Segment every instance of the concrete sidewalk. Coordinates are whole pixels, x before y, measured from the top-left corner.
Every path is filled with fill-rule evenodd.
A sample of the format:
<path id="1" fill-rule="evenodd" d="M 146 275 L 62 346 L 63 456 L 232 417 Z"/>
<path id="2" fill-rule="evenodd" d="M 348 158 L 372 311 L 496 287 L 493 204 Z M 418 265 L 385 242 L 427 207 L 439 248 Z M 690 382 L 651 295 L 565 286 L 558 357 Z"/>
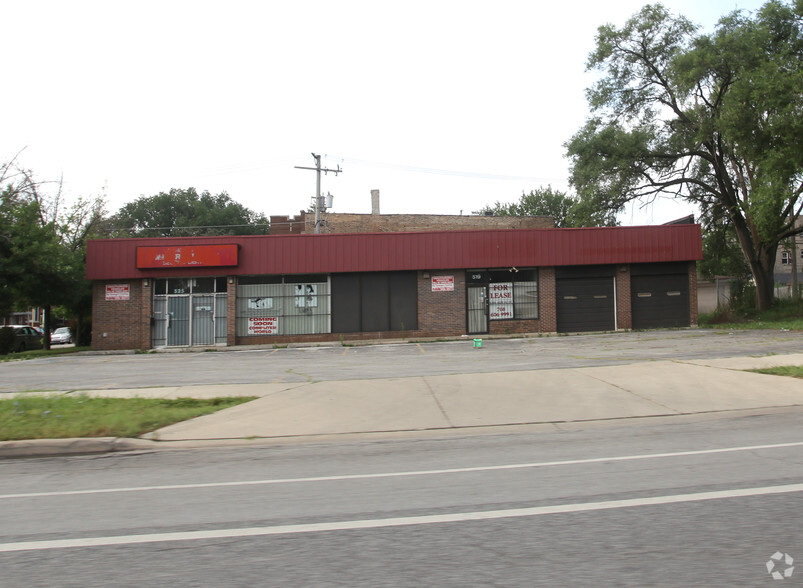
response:
<path id="1" fill-rule="evenodd" d="M 100 452 L 151 447 L 170 447 L 264 439 L 274 440 L 355 434 L 469 430 L 473 428 L 582 422 L 803 406 L 803 380 L 741 371 L 756 368 L 803 364 L 803 354 L 776 356 L 686 361 L 654 361 L 615 366 L 344 381 L 173 387 L 123 390 L 97 390 L 84 393 L 94 396 L 121 397 L 180 397 L 259 396 L 255 401 L 160 429 L 139 440 L 95 440 Z M 58 441 L 0 443 L 0 457 L 35 454 L 37 444 L 52 454 L 57 452 Z M 92 440 L 65 440 L 60 443 L 76 452 L 88 453 Z"/>

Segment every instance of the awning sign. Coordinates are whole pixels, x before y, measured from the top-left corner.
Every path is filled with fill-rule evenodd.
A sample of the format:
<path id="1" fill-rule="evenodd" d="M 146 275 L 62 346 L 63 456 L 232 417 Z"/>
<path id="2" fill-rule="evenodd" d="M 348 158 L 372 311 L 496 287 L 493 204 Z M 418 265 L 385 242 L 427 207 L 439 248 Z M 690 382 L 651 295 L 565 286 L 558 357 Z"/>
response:
<path id="1" fill-rule="evenodd" d="M 219 245 L 193 245 L 171 246 L 147 246 L 137 247 L 136 267 L 141 269 L 146 268 L 206 267 L 215 267 L 234 266 L 238 265 L 238 244 L 221 244 Z"/>
<path id="2" fill-rule="evenodd" d="M 279 317 L 250 317 L 248 320 L 248 335 L 271 335 L 278 334 L 278 327 Z"/>
<path id="3" fill-rule="evenodd" d="M 439 292 L 454 291 L 454 276 L 433 276 L 431 279 L 431 286 L 433 292 Z"/>
<path id="4" fill-rule="evenodd" d="M 488 285 L 489 311 L 489 320 L 501 320 L 514 318 L 513 307 L 513 283 L 492 283 Z"/>
<path id="5" fill-rule="evenodd" d="M 112 285 L 106 285 L 105 294 L 105 301 L 126 301 L 130 299 L 130 286 L 127 284 L 116 284 Z"/>

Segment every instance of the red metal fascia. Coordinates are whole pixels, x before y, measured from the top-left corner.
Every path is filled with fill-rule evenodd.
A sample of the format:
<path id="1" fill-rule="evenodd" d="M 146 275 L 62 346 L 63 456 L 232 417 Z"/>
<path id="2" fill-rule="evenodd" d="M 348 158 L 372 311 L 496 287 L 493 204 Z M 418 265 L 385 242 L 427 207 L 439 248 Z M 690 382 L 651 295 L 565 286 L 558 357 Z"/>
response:
<path id="1" fill-rule="evenodd" d="M 125 279 L 166 276 L 243 275 L 356 272 L 434 269 L 457 269 L 512 266 L 521 267 L 645 263 L 698 260 L 702 258 L 702 239 L 699 225 L 664 225 L 660 226 L 563 229 L 531 229 L 352 234 L 251 236 L 180 238 L 92 240 L 87 245 L 87 277 L 92 280 Z M 136 269 L 136 250 L 138 246 L 179 246 L 204 244 L 237 244 L 239 248 L 238 266 L 226 268 L 204 268 Z"/>

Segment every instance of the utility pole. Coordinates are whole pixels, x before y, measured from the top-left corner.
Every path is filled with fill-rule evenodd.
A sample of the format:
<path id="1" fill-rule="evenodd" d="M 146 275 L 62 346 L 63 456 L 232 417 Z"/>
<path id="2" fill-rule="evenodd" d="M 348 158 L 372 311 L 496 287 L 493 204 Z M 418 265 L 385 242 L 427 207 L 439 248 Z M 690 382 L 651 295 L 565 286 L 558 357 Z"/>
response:
<path id="1" fill-rule="evenodd" d="M 796 247 L 797 235 L 792 234 L 791 239 L 791 296 L 793 300 L 800 300 L 800 295 L 797 271 L 798 270 L 797 245 Z M 792 228 L 794 229 L 797 225 L 797 219 L 794 215 L 790 213 L 792 217 Z"/>
<path id="2" fill-rule="evenodd" d="M 336 175 L 342 172 L 339 164 L 336 169 L 321 168 L 321 156 L 314 153 L 311 153 L 316 163 L 316 168 L 309 167 L 295 166 L 296 169 L 312 170 L 317 172 L 316 185 L 316 192 L 313 203 L 315 218 L 314 233 L 319 235 L 321 224 L 321 213 L 328 207 L 321 194 L 321 172 L 327 173 L 331 172 Z"/>

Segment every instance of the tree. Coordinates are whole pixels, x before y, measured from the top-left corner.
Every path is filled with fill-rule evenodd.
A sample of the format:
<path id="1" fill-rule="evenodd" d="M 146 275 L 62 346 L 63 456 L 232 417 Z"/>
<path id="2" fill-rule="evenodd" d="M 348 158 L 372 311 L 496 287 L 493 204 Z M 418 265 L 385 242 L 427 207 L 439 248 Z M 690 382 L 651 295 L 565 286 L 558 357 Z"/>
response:
<path id="1" fill-rule="evenodd" d="M 37 181 L 32 172 L 19 166 L 14 158 L 10 163 L 0 164 L 0 313 L 5 314 L 24 305 L 38 306 L 45 309 L 45 345 L 49 348 L 49 335 L 52 325 L 52 306 L 63 306 L 78 313 L 80 327 L 81 313 L 77 309 L 84 309 L 84 316 L 88 315 L 87 309 L 91 303 L 90 285 L 85 276 L 85 242 L 87 236 L 103 214 L 103 200 L 92 201 L 81 199 L 65 215 L 61 209 L 61 195 L 60 182 L 54 196 L 48 198 L 45 184 Z"/>
<path id="2" fill-rule="evenodd" d="M 703 258 L 698 265 L 698 270 L 703 277 L 711 279 L 717 276 L 726 276 L 738 278 L 745 281 L 750 275 L 750 269 L 741 250 L 733 224 L 720 206 L 708 210 L 704 210 L 699 220 L 702 226 Z"/>
<path id="3" fill-rule="evenodd" d="M 257 214 L 231 199 L 225 192 L 214 196 L 206 190 L 200 194 L 193 188 L 186 189 L 171 189 L 168 193 L 162 192 L 152 197 L 142 197 L 123 206 L 109 221 L 114 236 L 153 237 L 216 235 L 230 235 L 267 234 L 269 230 L 268 219 L 262 214 Z"/>
<path id="4" fill-rule="evenodd" d="M 496 216 L 551 216 L 554 220 L 555 227 L 608 226 L 616 226 L 615 212 L 607 210 L 595 210 L 586 203 L 559 190 L 555 190 L 550 186 L 533 190 L 528 194 L 524 192 L 517 203 L 500 203 L 498 200 L 495 204 L 486 206 L 473 214 L 492 213 Z"/>
<path id="5" fill-rule="evenodd" d="M 566 145 L 571 162 L 571 181 L 583 201 L 594 207 L 616 211 L 634 199 L 653 199 L 660 195 L 682 198 L 700 205 L 703 210 L 719 207 L 728 218 L 755 281 L 757 309 L 764 310 L 771 305 L 773 294 L 773 271 L 778 243 L 803 230 L 792 223 L 803 206 L 803 59 L 803 0 L 796 0 L 793 6 L 770 0 L 752 17 L 737 11 L 721 19 L 713 35 L 701 35 L 687 19 L 670 15 L 661 5 L 647 5 L 620 29 L 608 24 L 599 28 L 595 50 L 590 56 L 586 67 L 604 74 L 587 92 L 592 115 Z"/>
<path id="6" fill-rule="evenodd" d="M 66 262 L 63 270 L 71 287 L 62 297 L 60 304 L 65 315 L 76 320 L 74 336 L 76 344 L 85 346 L 91 343 L 92 283 L 86 277 L 86 258 L 87 240 L 94 238 L 101 238 L 105 222 L 105 201 L 101 198 L 79 198 L 61 218 L 59 226 L 60 243 L 66 254 Z"/>

